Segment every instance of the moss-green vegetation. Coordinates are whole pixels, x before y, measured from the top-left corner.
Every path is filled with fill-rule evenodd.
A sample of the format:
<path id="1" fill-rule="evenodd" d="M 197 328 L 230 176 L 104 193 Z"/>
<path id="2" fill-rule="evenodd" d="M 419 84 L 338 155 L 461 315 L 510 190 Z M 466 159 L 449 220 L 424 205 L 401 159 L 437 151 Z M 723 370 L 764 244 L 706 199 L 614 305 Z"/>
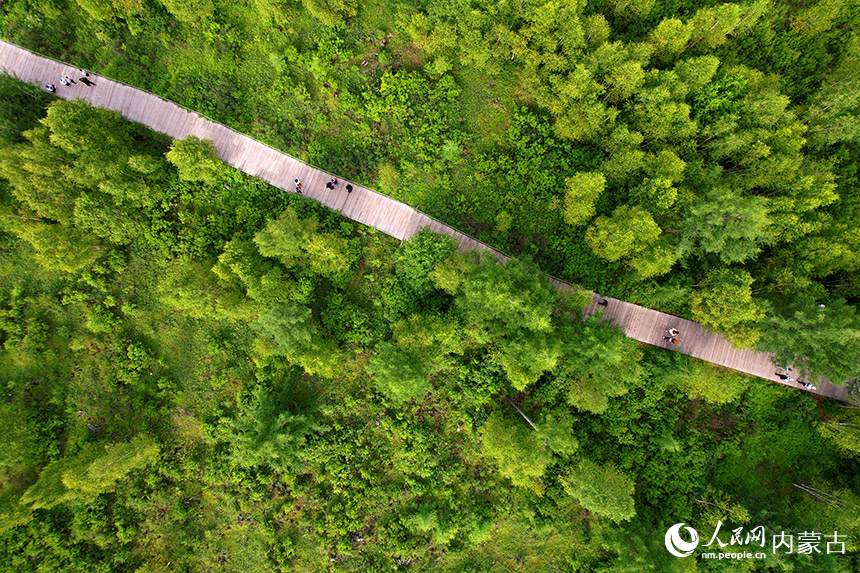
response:
<path id="1" fill-rule="evenodd" d="M 849 0 L 817 0 L 811 3 L 602 1 L 568 5 L 555 2 L 502 3 L 406 3 L 395 0 L 184 2 L 161 0 L 14 0 L 3 5 L 0 34 L 24 46 L 89 67 L 170 98 L 330 171 L 364 182 L 516 256 L 531 256 L 545 272 L 585 287 L 695 319 L 742 344 L 795 356 L 817 342 L 761 334 L 820 303 L 854 302 L 859 295 L 860 239 L 856 231 L 860 87 L 857 8 Z M 710 278 L 727 275 L 754 279 L 737 281 L 735 318 L 713 317 L 724 293 L 710 287 Z M 845 368 L 810 359 L 806 376 L 825 375 L 840 383 L 857 374 L 857 359 Z M 183 176 L 209 177 L 205 164 L 179 166 Z M 847 341 L 854 357 L 860 354 L 857 334 Z M 809 295 L 800 306 L 792 297 L 801 290 Z"/>
<path id="2" fill-rule="evenodd" d="M 440 570 L 458 571 L 640 569 L 665 570 L 679 565 L 663 548 L 664 528 L 681 520 L 706 533 L 721 519 L 726 527 L 849 533 L 849 555 L 779 556 L 754 565 L 833 569 L 856 566 L 857 466 L 853 412 L 800 393 L 747 380 L 657 349 L 644 350 L 598 317 L 581 321 L 574 300 L 562 300 L 530 264 L 456 253 L 449 239 L 424 231 L 403 245 L 340 218 L 300 196 L 281 192 L 222 165 L 189 182 L 172 162 L 181 146 L 80 102 L 48 101 L 27 87 L 2 79 L 5 92 L 42 102 L 15 119 L 24 132 L 3 142 L 4 191 L 0 251 L 0 369 L 3 386 L 0 470 L 0 555 L 11 571 L 156 571 L 176 567 L 191 571 Z M 84 119 L 90 128 L 75 132 L 69 127 Z"/>
<path id="3" fill-rule="evenodd" d="M 743 345 L 770 350 L 804 376 L 824 374 L 840 384 L 860 373 L 858 189 L 858 9 L 848 0 L 799 3 L 637 1 L 469 3 L 332 0 L 217 2 L 209 0 L 11 0 L 0 6 L 0 34 L 13 42 L 156 92 L 331 171 L 378 188 L 516 256 L 510 265 L 456 252 L 447 239 L 423 232 L 403 245 L 217 163 L 206 141 L 172 141 L 79 102 L 60 101 L 0 75 L 0 494 L 0 560 L 11 571 L 304 571 L 335 570 L 546 571 L 849 571 L 858 570 L 858 411 L 635 344 L 598 317 L 579 321 L 577 301 L 560 300 L 536 268 L 583 286 L 694 319 Z M 846 534 L 847 555 L 774 555 L 741 563 L 669 556 L 663 538 L 667 527 L 684 521 L 707 540 L 719 520 L 726 543 L 733 529 Z"/>

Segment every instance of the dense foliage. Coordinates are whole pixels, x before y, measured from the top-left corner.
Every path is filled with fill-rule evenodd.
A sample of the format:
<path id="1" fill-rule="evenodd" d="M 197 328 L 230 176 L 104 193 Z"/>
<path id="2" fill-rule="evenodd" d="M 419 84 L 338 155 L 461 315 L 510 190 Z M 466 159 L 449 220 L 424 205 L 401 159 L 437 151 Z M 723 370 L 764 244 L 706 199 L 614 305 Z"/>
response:
<path id="1" fill-rule="evenodd" d="M 172 142 L 80 102 L 49 101 L 39 91 L 0 77 L 2 122 L 10 127 L 2 142 L 2 233 L 0 237 L 0 370 L 3 384 L 0 477 L 0 557 L 13 571 L 191 571 L 440 570 L 668 570 L 696 563 L 669 557 L 662 544 L 666 526 L 683 520 L 705 533 L 720 519 L 726 527 L 849 533 L 846 555 L 780 555 L 746 565 L 794 570 L 855 570 L 859 439 L 855 411 L 815 400 L 809 395 L 742 378 L 658 349 L 644 350 L 598 316 L 580 321 L 581 296 L 560 297 L 532 264 L 457 253 L 449 239 L 424 231 L 402 245 L 339 217 L 301 196 L 285 193 L 212 161 L 205 141 Z M 703 562 L 703 569 L 734 571 L 738 563 Z"/>
<path id="2" fill-rule="evenodd" d="M 0 8 L 0 34 L 26 47 L 87 66 L 187 105 L 328 170 L 368 183 L 512 254 L 533 256 L 540 268 L 563 280 L 698 320 L 742 345 L 799 357 L 810 343 L 771 334 L 822 304 L 854 305 L 860 293 L 860 236 L 857 231 L 860 124 L 860 11 L 852 0 L 703 2 L 604 1 L 582 2 L 400 2 L 396 0 L 254 0 L 248 3 L 160 0 L 12 0 Z M 860 321 L 853 312 L 840 344 L 854 360 L 837 368 L 816 359 L 798 364 L 806 377 L 828 376 L 840 385 L 859 373 Z M 186 141 L 172 151 L 181 174 L 196 170 L 198 178 L 210 182 L 217 169 L 193 154 L 205 151 Z M 729 301 L 736 303 L 734 316 L 714 316 Z M 711 283 L 727 276 L 729 292 Z M 802 309 L 794 294 L 807 292 Z"/>
<path id="3" fill-rule="evenodd" d="M 581 297 L 559 298 L 537 268 L 570 282 L 692 319 L 744 346 L 773 351 L 781 364 L 843 384 L 860 374 L 860 178 L 860 11 L 855 0 L 692 2 L 640 0 L 548 1 L 248 0 L 8 0 L 0 5 L 1 37 L 160 94 L 302 158 L 401 199 L 517 257 L 510 265 L 457 251 L 447 239 L 424 231 L 402 245 L 220 164 L 206 140 L 169 141 L 102 109 L 61 101 L 0 75 L 0 445 L 0 560 L 9 571 L 218 571 L 415 570 L 476 571 L 858 571 L 860 416 L 857 411 L 632 342 L 598 316 L 580 321 Z M 731 562 L 672 558 L 662 542 L 667 526 L 685 521 L 707 537 L 720 520 L 726 542 L 734 528 L 847 534 L 847 555 L 768 553 L 768 559 Z"/>

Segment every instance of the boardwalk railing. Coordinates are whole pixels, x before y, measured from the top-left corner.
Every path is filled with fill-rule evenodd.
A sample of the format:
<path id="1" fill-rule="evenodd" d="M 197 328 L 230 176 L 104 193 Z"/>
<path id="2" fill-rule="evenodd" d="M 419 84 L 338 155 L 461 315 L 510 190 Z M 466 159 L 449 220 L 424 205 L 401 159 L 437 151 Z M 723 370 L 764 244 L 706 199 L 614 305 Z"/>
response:
<path id="1" fill-rule="evenodd" d="M 245 173 L 256 176 L 281 189 L 294 192 L 296 179 L 300 179 L 304 194 L 339 212 L 344 216 L 402 240 L 407 239 L 424 227 L 452 237 L 462 251 L 477 250 L 490 251 L 503 260 L 509 259 L 507 255 L 405 204 L 355 183 L 351 194 L 345 191 L 346 180 L 333 191 L 324 187 L 333 174 L 290 156 L 193 111 L 144 90 L 93 74 L 90 78 L 95 85 L 91 88 L 80 84 L 69 87 L 57 85 L 57 96 L 67 99 L 81 98 L 93 105 L 117 111 L 126 118 L 178 139 L 192 135 L 213 141 L 222 160 Z M 602 306 L 604 318 L 614 321 L 629 337 L 645 343 L 680 352 L 705 361 L 797 388 L 797 384 L 780 380 L 770 354 L 737 349 L 719 335 L 705 330 L 699 324 L 664 313 L 593 293 L 591 305 L 585 310 L 589 313 Z M 25 50 L 7 42 L 0 41 L 0 67 L 25 82 L 38 84 L 57 83 L 57 78 L 77 74 L 78 68 Z M 819 379 L 814 393 L 849 402 L 847 389 Z M 663 338 L 667 328 L 678 328 L 680 345 L 668 344 Z M 558 289 L 565 290 L 577 288 L 551 277 L 550 282 Z"/>

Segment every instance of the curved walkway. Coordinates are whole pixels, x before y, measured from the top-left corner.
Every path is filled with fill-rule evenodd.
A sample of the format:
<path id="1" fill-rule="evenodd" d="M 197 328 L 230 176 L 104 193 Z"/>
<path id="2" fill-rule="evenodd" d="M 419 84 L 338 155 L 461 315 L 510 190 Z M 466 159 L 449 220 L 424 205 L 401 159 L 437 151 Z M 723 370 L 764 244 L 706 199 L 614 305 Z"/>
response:
<path id="1" fill-rule="evenodd" d="M 279 188 L 293 192 L 295 178 L 301 179 L 304 194 L 356 221 L 372 227 L 403 241 L 425 226 L 438 233 L 447 234 L 457 241 L 461 250 L 490 250 L 504 260 L 506 255 L 400 202 L 356 184 L 352 193 L 346 193 L 344 180 L 333 192 L 324 187 L 332 175 L 289 156 L 249 137 L 145 91 L 92 74 L 90 78 L 95 85 L 90 87 L 78 83 L 70 87 L 59 85 L 58 78 L 68 75 L 76 79 L 81 75 L 75 67 L 40 56 L 0 40 L 0 68 L 23 81 L 40 85 L 52 83 L 57 87 L 56 95 L 65 99 L 81 98 L 94 105 L 118 111 L 126 118 L 178 139 L 192 135 L 213 141 L 223 161 L 248 174 L 258 177 Z M 797 388 L 797 383 L 780 382 L 769 354 L 736 349 L 721 336 L 707 331 L 696 323 L 622 301 L 594 294 L 589 313 L 600 307 L 595 303 L 606 300 L 604 317 L 615 321 L 629 337 L 645 343 L 670 349 L 722 366 Z M 814 393 L 849 402 L 847 389 L 820 379 Z M 680 330 L 681 345 L 669 345 L 663 339 L 665 330 L 671 326 Z M 561 290 L 574 288 L 556 279 L 550 281 Z"/>

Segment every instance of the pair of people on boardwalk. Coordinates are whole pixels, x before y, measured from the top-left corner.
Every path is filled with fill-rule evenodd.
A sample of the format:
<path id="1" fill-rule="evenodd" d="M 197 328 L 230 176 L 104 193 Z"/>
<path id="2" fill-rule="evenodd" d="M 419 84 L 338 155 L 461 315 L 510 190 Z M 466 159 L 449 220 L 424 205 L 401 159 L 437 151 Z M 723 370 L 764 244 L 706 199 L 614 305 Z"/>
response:
<path id="1" fill-rule="evenodd" d="M 671 327 L 665 331 L 669 335 L 662 338 L 672 344 L 679 344 L 679 339 L 677 338 L 680 334 L 679 330 L 673 327 Z"/>
<path id="2" fill-rule="evenodd" d="M 326 189 L 333 190 L 340 183 L 338 177 L 333 177 L 326 185 Z M 347 193 L 351 193 L 353 191 L 353 187 L 350 183 L 345 186 Z"/>
<path id="3" fill-rule="evenodd" d="M 89 74 L 86 70 L 80 69 L 79 72 L 81 76 L 78 81 L 89 87 L 96 86 L 93 82 L 88 79 Z M 59 83 L 67 87 L 70 87 L 77 82 L 69 76 L 67 75 L 58 79 Z M 48 92 L 52 93 L 56 92 L 56 88 L 55 84 L 46 84 L 45 88 Z"/>

